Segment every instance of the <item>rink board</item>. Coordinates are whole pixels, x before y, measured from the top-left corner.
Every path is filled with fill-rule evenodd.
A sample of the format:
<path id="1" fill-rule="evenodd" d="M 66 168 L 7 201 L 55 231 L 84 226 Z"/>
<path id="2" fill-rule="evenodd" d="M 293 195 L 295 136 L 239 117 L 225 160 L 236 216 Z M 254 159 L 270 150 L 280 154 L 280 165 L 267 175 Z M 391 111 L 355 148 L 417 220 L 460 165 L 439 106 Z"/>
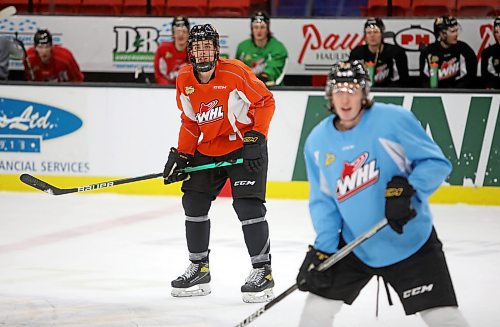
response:
<path id="1" fill-rule="evenodd" d="M 175 90 L 168 88 L 135 88 L 4 85 L 0 89 L 0 190 L 29 191 L 17 178 L 22 173 L 29 173 L 60 187 L 74 187 L 121 178 L 132 177 L 161 172 L 171 146 L 176 146 L 181 112 L 176 108 Z M 399 104 L 412 111 L 453 164 L 453 170 L 446 182 L 434 196 L 432 201 L 440 203 L 473 203 L 500 205 L 500 95 L 481 93 L 446 94 L 432 93 L 374 93 L 375 100 Z M 277 108 L 269 131 L 269 157 L 268 198 L 306 198 L 308 194 L 302 151 L 303 143 L 313 126 L 327 115 L 322 92 L 314 91 L 273 91 Z M 157 179 L 104 189 L 108 192 L 143 194 L 180 194 L 179 185 L 163 186 L 161 179 Z"/>

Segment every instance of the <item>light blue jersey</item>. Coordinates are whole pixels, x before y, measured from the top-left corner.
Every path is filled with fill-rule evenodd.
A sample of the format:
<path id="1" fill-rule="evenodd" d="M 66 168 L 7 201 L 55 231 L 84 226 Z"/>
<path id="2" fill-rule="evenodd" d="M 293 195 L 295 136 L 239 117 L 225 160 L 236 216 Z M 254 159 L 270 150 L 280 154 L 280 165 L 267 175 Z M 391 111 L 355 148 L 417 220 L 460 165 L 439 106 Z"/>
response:
<path id="1" fill-rule="evenodd" d="M 315 248 L 327 253 L 332 253 L 338 251 L 339 235 L 338 231 L 342 230 L 343 237 L 347 243 L 367 231 L 384 217 L 385 207 L 385 191 L 387 184 L 393 176 L 405 176 L 418 193 L 412 198 L 412 204 L 418 215 L 405 225 L 403 234 L 398 234 L 389 227 L 384 228 L 372 237 L 353 250 L 355 255 L 370 267 L 381 267 L 393 264 L 407 258 L 413 254 L 427 241 L 432 229 L 432 219 L 427 199 L 442 183 L 451 171 L 451 165 L 435 142 L 430 138 L 412 113 L 400 106 L 376 103 L 369 109 L 365 110 L 358 124 L 352 130 L 338 131 L 333 124 L 333 115 L 326 118 L 316 126 L 306 140 L 304 152 L 307 172 L 310 185 L 310 212 L 316 233 Z"/>

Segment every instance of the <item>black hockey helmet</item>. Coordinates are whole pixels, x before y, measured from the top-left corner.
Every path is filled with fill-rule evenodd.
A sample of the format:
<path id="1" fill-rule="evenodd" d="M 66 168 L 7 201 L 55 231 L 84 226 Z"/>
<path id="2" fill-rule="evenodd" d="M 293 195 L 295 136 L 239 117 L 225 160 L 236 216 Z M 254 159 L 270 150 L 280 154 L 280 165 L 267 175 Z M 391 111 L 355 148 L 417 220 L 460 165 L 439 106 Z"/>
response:
<path id="1" fill-rule="evenodd" d="M 189 32 L 190 26 L 190 24 L 188 18 L 185 16 L 175 16 L 171 24 L 172 30 L 172 35 L 174 32 L 174 27 L 186 27 Z"/>
<path id="2" fill-rule="evenodd" d="M 497 16 L 494 20 L 493 24 L 493 28 L 494 30 L 498 27 L 500 27 L 500 16 Z"/>
<path id="3" fill-rule="evenodd" d="M 458 22 L 456 18 L 452 16 L 440 16 L 435 18 L 433 26 L 434 34 L 437 39 L 440 35 L 440 33 L 446 31 L 449 27 L 453 27 L 458 26 Z"/>
<path id="4" fill-rule="evenodd" d="M 364 25 L 364 30 L 365 32 L 367 28 L 372 28 L 376 27 L 380 29 L 381 33 L 383 34 L 385 30 L 385 26 L 381 18 L 375 17 L 371 17 L 369 18 L 368 18 Z"/>
<path id="5" fill-rule="evenodd" d="M 269 29 L 270 22 L 270 18 L 268 14 L 264 11 L 257 11 L 252 15 L 251 20 L 251 24 L 256 23 L 265 23 L 268 27 Z"/>
<path id="6" fill-rule="evenodd" d="M 367 98 L 371 84 L 370 78 L 367 70 L 361 61 L 355 60 L 347 60 L 345 61 L 339 61 L 332 66 L 328 75 L 325 90 L 325 98 L 329 100 L 329 104 L 331 103 L 331 99 L 334 89 L 344 90 L 348 91 L 354 88 L 361 88 Z"/>
<path id="7" fill-rule="evenodd" d="M 201 72 L 205 72 L 210 71 L 213 67 L 214 69 L 217 59 L 218 61 L 220 48 L 219 47 L 219 35 L 216 31 L 211 24 L 206 24 L 202 25 L 195 25 L 190 31 L 188 41 L 188 54 L 191 64 L 195 70 Z M 215 51 L 214 57 L 213 61 L 197 63 L 193 51 L 193 43 L 199 41 L 203 41 L 208 40 L 212 41 Z"/>
<path id="8" fill-rule="evenodd" d="M 40 29 L 39 31 L 38 29 L 34 36 L 34 42 L 35 46 L 40 45 L 47 45 L 45 44 L 51 45 L 52 43 L 52 36 L 50 32 L 46 29 Z"/>

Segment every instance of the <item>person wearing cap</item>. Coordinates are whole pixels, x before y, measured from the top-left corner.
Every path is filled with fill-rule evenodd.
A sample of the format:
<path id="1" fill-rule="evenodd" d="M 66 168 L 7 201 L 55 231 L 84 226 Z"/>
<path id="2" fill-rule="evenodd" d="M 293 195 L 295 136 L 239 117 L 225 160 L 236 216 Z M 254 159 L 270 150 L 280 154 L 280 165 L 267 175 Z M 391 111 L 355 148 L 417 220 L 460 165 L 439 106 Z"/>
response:
<path id="1" fill-rule="evenodd" d="M 239 59 L 252 69 L 256 76 L 268 86 L 282 85 L 285 73 L 288 56 L 287 48 L 271 33 L 270 26 L 270 19 L 268 13 L 261 11 L 256 11 L 251 18 L 251 38 L 245 40 L 238 44 L 236 54 L 236 59 Z"/>
<path id="2" fill-rule="evenodd" d="M 349 59 L 354 60 L 362 60 L 365 64 L 374 66 L 372 86 L 383 87 L 404 87 L 408 86 L 409 73 L 408 72 L 408 61 L 406 53 L 403 49 L 395 45 L 385 43 L 384 38 L 385 26 L 381 18 L 368 18 L 364 26 L 365 40 L 365 44 L 355 47 L 350 54 Z"/>
<path id="3" fill-rule="evenodd" d="M 71 51 L 59 45 L 53 45 L 53 40 L 52 35 L 47 29 L 37 30 L 34 36 L 34 47 L 27 49 L 27 56 L 24 60 L 25 74 L 27 81 L 34 81 L 67 82 L 82 82 L 84 79 L 84 75 L 80 70 L 79 66 Z"/>
<path id="4" fill-rule="evenodd" d="M 308 136 L 303 149 L 309 185 L 309 210 L 316 236 L 306 255 L 296 280 L 299 290 L 308 291 L 299 326 L 332 326 L 334 320 L 344 303 L 351 305 L 373 276 L 381 277 L 388 293 L 388 284 L 397 292 L 407 316 L 418 313 L 428 326 L 467 326 L 467 322 L 460 312 L 441 243 L 433 225 L 428 198 L 439 188 L 453 168 L 437 144 L 429 136 L 411 111 L 396 105 L 373 102 L 369 99 L 370 81 L 366 67 L 359 61 L 345 61 L 334 64 L 328 76 L 325 92 L 328 107 L 332 114 L 319 123 Z M 325 260 L 344 246 L 371 229 L 381 221 L 385 216 L 388 223 L 369 238 L 355 247 L 347 256 L 325 270 L 315 269 Z M 359 325 L 368 323 L 360 320 Z"/>
<path id="5" fill-rule="evenodd" d="M 155 53 L 154 62 L 154 66 L 155 80 L 157 84 L 171 85 L 175 85 L 178 72 L 180 68 L 189 64 L 187 52 L 188 39 L 190 24 L 188 18 L 184 16 L 176 16 L 171 23 L 172 31 L 173 41 L 160 44 Z"/>
<path id="6" fill-rule="evenodd" d="M 419 60 L 420 66 L 420 75 L 423 87 L 429 87 L 430 83 L 430 73 L 432 65 L 437 65 L 438 77 L 437 87 L 442 88 L 472 88 L 475 86 L 477 71 L 477 60 L 474 50 L 465 42 L 458 40 L 459 32 L 459 27 L 457 19 L 452 16 L 441 16 L 435 18 L 433 26 L 435 41 L 421 51 Z"/>
<path id="7" fill-rule="evenodd" d="M 500 89 L 500 16 L 495 18 L 493 25 L 493 30 L 496 44 L 491 45 L 482 52 L 481 57 L 481 77 L 483 81 L 485 88 L 492 89 Z"/>

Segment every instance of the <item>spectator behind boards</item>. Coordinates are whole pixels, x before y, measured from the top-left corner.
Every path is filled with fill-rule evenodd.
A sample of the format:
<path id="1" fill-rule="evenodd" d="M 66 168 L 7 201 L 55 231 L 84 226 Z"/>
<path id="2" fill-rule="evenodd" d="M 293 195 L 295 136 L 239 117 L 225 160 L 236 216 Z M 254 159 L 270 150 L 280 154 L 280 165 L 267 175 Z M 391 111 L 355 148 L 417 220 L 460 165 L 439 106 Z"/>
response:
<path id="1" fill-rule="evenodd" d="M 187 53 L 188 37 L 190 25 L 188 18 L 183 16 L 176 16 L 172 22 L 172 30 L 173 42 L 165 42 L 160 45 L 156 51 L 154 59 L 154 64 L 155 80 L 157 84 L 175 85 L 179 69 L 184 66 L 189 64 Z"/>
<path id="2" fill-rule="evenodd" d="M 437 87 L 442 88 L 468 88 L 473 87 L 477 73 L 477 61 L 476 56 L 472 48 L 465 42 L 458 40 L 459 28 L 458 22 L 456 18 L 451 16 L 439 16 L 434 21 L 434 34 L 437 40 L 421 51 L 420 56 L 420 75 L 422 79 L 423 86 L 428 87 L 432 82 L 430 79 L 432 67 L 435 66 L 437 70 Z"/>
<path id="3" fill-rule="evenodd" d="M 57 45 L 53 45 L 52 35 L 47 29 L 37 30 L 34 36 L 34 47 L 27 49 L 27 57 L 24 61 L 26 80 L 40 81 L 63 82 L 83 82 L 84 76 L 80 69 L 78 64 L 70 51 L 62 46 Z M 29 61 L 30 66 L 27 63 Z"/>
<path id="4" fill-rule="evenodd" d="M 484 86 L 489 89 L 492 88 L 496 89 L 500 89 L 500 15 L 494 20 L 493 27 L 494 35 L 496 43 L 490 46 L 483 51 L 481 55 L 481 75 L 484 82 Z"/>
<path id="5" fill-rule="evenodd" d="M 251 38 L 245 40 L 238 45 L 236 53 L 236 59 L 239 59 L 252 69 L 256 76 L 268 86 L 278 85 L 282 85 L 283 79 L 285 74 L 285 70 L 288 57 L 288 53 L 286 47 L 278 40 L 273 36 L 270 30 L 270 19 L 267 13 L 258 10 L 251 18 Z"/>
<path id="6" fill-rule="evenodd" d="M 355 47 L 350 54 L 349 60 L 362 60 L 368 68 L 373 67 L 373 71 L 370 73 L 373 86 L 388 87 L 388 86 L 403 87 L 407 86 L 408 79 L 409 75 L 408 70 L 408 60 L 405 51 L 401 48 L 395 45 L 384 43 L 384 38 L 385 26 L 381 18 L 368 18 L 364 26 L 365 40 L 366 44 Z"/>

